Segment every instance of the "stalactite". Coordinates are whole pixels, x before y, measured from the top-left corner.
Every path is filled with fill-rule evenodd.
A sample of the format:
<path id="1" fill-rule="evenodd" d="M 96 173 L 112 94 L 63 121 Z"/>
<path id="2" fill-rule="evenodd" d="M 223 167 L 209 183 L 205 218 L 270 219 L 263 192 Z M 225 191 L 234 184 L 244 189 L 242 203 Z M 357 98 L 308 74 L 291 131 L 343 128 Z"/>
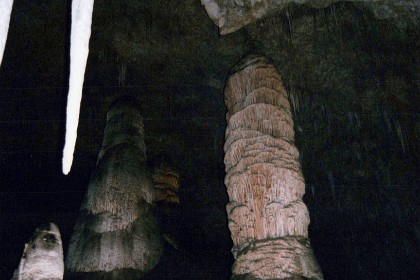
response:
<path id="1" fill-rule="evenodd" d="M 114 279 L 134 279 L 131 277 L 139 277 L 153 268 L 159 260 L 162 253 L 162 240 L 155 216 L 152 212 L 152 204 L 155 198 L 155 192 L 151 177 L 147 170 L 146 161 L 146 150 L 144 142 L 144 132 L 143 119 L 136 104 L 133 100 L 122 99 L 114 103 L 107 115 L 107 122 L 104 134 L 104 139 L 99 153 L 97 165 L 92 175 L 86 196 L 81 208 L 81 216 L 76 224 L 69 248 L 66 264 L 71 274 L 79 277 L 83 274 L 84 279 L 97 279 L 97 277 L 107 277 Z"/>
<path id="2" fill-rule="evenodd" d="M 126 74 L 127 68 L 127 64 L 123 61 L 121 61 L 119 66 L 118 69 L 118 83 L 120 87 L 121 87 L 125 86 Z"/>
<path id="3" fill-rule="evenodd" d="M 4 0 L 0 1 L 0 65 L 2 64 L 2 60 L 5 48 L 9 26 L 11 13 L 13 4 L 13 0 Z"/>
<path id="4" fill-rule="evenodd" d="M 62 172 L 66 175 L 68 174 L 71 168 L 77 136 L 77 130 L 79 118 L 80 106 L 82 98 L 82 92 L 84 79 L 84 75 L 89 51 L 89 42 L 91 31 L 91 26 L 94 0 L 72 0 L 72 7 L 71 41 L 70 52 L 70 69 L 69 90 L 67 103 L 66 118 L 67 116 L 66 128 L 65 145 L 63 151 L 63 165 Z"/>
<path id="5" fill-rule="evenodd" d="M 404 137 L 400 123 L 398 120 L 395 120 L 395 128 L 397 137 L 399 141 L 404 154 L 405 154 L 406 151 L 405 146 L 406 148 Z"/>
<path id="6" fill-rule="evenodd" d="M 291 16 L 289 11 L 287 8 L 286 12 L 286 16 L 288 24 L 288 28 L 290 41 L 292 44 L 292 27 Z"/>
<path id="7" fill-rule="evenodd" d="M 334 204 L 337 206 L 338 210 L 341 210 L 340 202 L 336 195 L 335 190 L 336 189 L 334 177 L 332 171 L 328 170 L 327 172 L 327 176 L 330 184 L 331 194 L 332 195 Z"/>
<path id="8" fill-rule="evenodd" d="M 312 279 L 322 279 L 322 275 L 312 251 L 308 238 L 309 215 L 306 207 L 302 200 L 305 190 L 304 180 L 298 160 L 299 154 L 294 144 L 294 133 L 289 101 L 279 75 L 274 67 L 263 57 L 250 56 L 237 65 L 229 79 L 225 91 L 225 102 L 228 109 L 227 118 L 226 141 L 224 145 L 226 174 L 225 183 L 230 200 L 226 207 L 229 219 L 229 227 L 234 245 L 232 250 L 235 260 L 232 279 L 289 279 L 300 276 Z"/>
<path id="9" fill-rule="evenodd" d="M 59 280 L 63 279 L 64 271 L 63 250 L 60 232 L 57 226 L 53 223 L 48 223 L 37 228 L 29 242 L 25 244 L 24 251 L 18 268 L 14 274 L 12 280 L 29 280 L 42 279 Z"/>
<path id="10" fill-rule="evenodd" d="M 300 105 L 299 104 L 299 95 L 297 94 L 291 89 L 289 93 L 289 99 L 291 103 L 293 110 L 294 114 L 296 114 L 299 110 Z"/>

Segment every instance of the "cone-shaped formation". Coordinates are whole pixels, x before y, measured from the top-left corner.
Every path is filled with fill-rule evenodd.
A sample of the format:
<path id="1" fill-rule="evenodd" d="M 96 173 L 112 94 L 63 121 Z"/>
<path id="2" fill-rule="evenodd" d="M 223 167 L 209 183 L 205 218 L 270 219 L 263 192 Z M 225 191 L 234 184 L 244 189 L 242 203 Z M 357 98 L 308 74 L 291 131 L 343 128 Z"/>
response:
<path id="1" fill-rule="evenodd" d="M 143 119 L 136 104 L 131 100 L 120 100 L 113 104 L 107 115 L 107 124 L 105 129 L 103 141 L 96 168 L 92 175 L 87 194 L 81 208 L 81 216 L 77 223 L 71 240 L 66 265 L 71 274 L 84 273 L 83 279 L 128 279 L 135 279 L 153 268 L 158 262 L 162 253 L 162 242 L 157 222 L 152 211 L 152 205 L 155 196 L 154 187 L 150 175 L 147 170 Z"/>
<path id="2" fill-rule="evenodd" d="M 228 109 L 227 117 L 228 125 L 226 132 L 225 157 L 226 176 L 225 181 L 230 201 L 227 206 L 229 225 L 234 246 L 232 250 L 235 258 L 233 269 L 233 279 L 294 279 L 299 276 L 311 279 L 322 279 L 322 275 L 309 243 L 308 236 L 309 215 L 306 207 L 302 200 L 305 189 L 304 180 L 298 160 L 298 151 L 294 145 L 294 133 L 289 101 L 278 72 L 267 60 L 261 57 L 250 56 L 235 67 L 225 89 L 225 102 Z"/>
<path id="3" fill-rule="evenodd" d="M 18 280 L 22 279 L 29 280 L 48 279 L 55 280 L 59 280 L 63 279 L 64 271 L 64 267 L 62 243 L 60 232 L 57 226 L 53 223 L 48 223 L 37 228 L 34 233 L 33 236 L 29 242 L 25 244 L 25 248 L 18 268 L 14 274 L 12 280 Z"/>
<path id="4" fill-rule="evenodd" d="M 94 0 L 72 0 L 71 42 L 70 49 L 70 69 L 69 88 L 66 113 L 66 128 L 65 145 L 63 151 L 63 165 L 62 169 L 64 174 L 67 175 L 70 171 L 72 164 L 74 151 L 77 138 L 77 131 L 79 118 L 80 106 L 82 98 L 82 92 L 84 80 L 84 75 L 86 67 L 89 50 L 89 41 L 91 33 L 91 28 Z"/>
<path id="5" fill-rule="evenodd" d="M 1 65 L 5 47 L 7 39 L 7 37 L 9 26 L 11 13 L 13 4 L 13 0 L 3 0 L 1 1 L 0 2 L 0 65 Z"/>

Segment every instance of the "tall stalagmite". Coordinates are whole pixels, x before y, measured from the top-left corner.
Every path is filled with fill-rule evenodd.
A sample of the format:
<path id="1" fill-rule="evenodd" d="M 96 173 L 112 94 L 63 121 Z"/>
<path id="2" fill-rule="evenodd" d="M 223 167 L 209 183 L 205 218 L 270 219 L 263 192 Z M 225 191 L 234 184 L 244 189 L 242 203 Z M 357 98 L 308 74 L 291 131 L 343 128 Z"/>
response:
<path id="1" fill-rule="evenodd" d="M 225 91 L 225 102 L 228 109 L 227 117 L 228 125 L 226 132 L 225 154 L 226 184 L 230 202 L 227 206 L 231 235 L 234 245 L 232 250 L 235 260 L 232 270 L 234 279 L 299 279 L 303 277 L 311 279 L 323 279 L 322 274 L 312 251 L 308 237 L 309 214 L 302 200 L 305 190 L 304 180 L 298 159 L 298 151 L 294 145 L 294 133 L 289 101 L 278 71 L 264 57 L 249 56 L 234 67 L 233 72 L 228 81 Z"/>
<path id="2" fill-rule="evenodd" d="M 155 197 L 155 192 L 151 177 L 147 170 L 143 119 L 139 112 L 138 105 L 130 99 L 123 99 L 115 102 L 107 114 L 107 122 L 104 133 L 104 137 L 96 168 L 92 175 L 86 196 L 81 208 L 81 216 L 76 225 L 70 244 L 66 264 L 71 274 L 83 279 L 136 279 L 152 269 L 158 262 L 162 253 L 162 241 L 158 225 L 151 208 Z"/>

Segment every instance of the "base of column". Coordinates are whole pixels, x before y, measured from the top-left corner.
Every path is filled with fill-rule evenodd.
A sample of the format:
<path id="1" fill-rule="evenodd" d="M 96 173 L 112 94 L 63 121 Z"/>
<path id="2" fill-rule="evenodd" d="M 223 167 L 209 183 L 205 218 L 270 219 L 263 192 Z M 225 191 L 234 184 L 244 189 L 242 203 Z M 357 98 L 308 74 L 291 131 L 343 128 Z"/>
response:
<path id="1" fill-rule="evenodd" d="M 234 264 L 232 268 L 233 275 L 231 280 L 256 280 L 263 279 L 267 280 L 282 279 L 323 279 L 322 273 L 312 250 L 309 239 L 301 237 L 297 237 L 287 236 L 287 237 L 258 241 L 254 242 L 250 245 L 238 253 Z"/>

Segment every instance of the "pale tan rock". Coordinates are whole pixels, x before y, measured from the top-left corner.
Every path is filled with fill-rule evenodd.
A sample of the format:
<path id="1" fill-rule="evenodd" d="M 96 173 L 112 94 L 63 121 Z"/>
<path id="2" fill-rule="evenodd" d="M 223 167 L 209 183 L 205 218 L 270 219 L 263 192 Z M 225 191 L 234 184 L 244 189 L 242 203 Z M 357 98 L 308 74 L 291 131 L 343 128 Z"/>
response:
<path id="1" fill-rule="evenodd" d="M 232 269 L 234 275 L 245 275 L 250 274 L 256 279 L 292 279 L 290 275 L 298 275 L 310 279 L 321 279 L 322 275 L 313 253 L 310 243 L 307 238 L 292 237 L 289 236 L 281 238 L 261 241 L 251 244 L 247 250 L 237 257 Z"/>
<path id="2" fill-rule="evenodd" d="M 56 280 L 63 279 L 64 273 L 64 266 L 62 242 L 60 232 L 57 226 L 53 223 L 48 223 L 37 228 L 34 233 L 33 236 L 29 242 L 25 244 L 25 248 L 18 268 L 15 272 L 12 280 L 36 280 L 45 279 Z"/>
<path id="3" fill-rule="evenodd" d="M 101 150 L 98 157 L 98 163 L 92 175 L 84 201 L 81 207 L 81 215 L 76 224 L 70 244 L 66 261 L 67 269 L 74 274 L 83 273 L 91 275 L 90 279 L 96 279 L 108 273 L 112 279 L 136 279 L 152 269 L 159 262 L 163 248 L 163 241 L 155 215 L 152 210 L 152 205 L 155 200 L 155 189 L 146 164 L 146 150 L 144 142 L 144 132 L 143 119 L 139 113 L 139 109 L 132 100 L 122 100 L 114 103 L 108 113 L 106 126 Z"/>
<path id="4" fill-rule="evenodd" d="M 243 109 L 232 115 L 229 120 L 230 125 L 226 131 L 228 135 L 232 129 L 233 130 L 239 127 L 245 127 L 251 130 L 255 130 L 278 138 L 285 138 L 291 141 L 294 141 L 293 121 L 290 115 L 286 114 L 273 105 L 259 103 L 261 104 L 252 104 L 247 106 Z M 246 121 L 242 120 L 246 119 Z"/>
<path id="5" fill-rule="evenodd" d="M 247 25 L 274 13 L 286 9 L 289 5 L 298 4 L 303 4 L 315 8 L 323 8 L 340 1 L 338 0 L 200 0 L 210 18 L 218 27 L 221 34 L 228 34 L 234 32 Z M 370 9 L 377 18 L 396 18 L 401 11 L 405 12 L 408 18 L 417 17 L 420 6 L 420 2 L 415 0 L 383 1 L 379 0 L 353 0 L 349 2 L 354 2 L 363 9 Z"/>
<path id="6" fill-rule="evenodd" d="M 229 197 L 229 202 L 226 207 L 229 220 L 229 227 L 234 245 L 232 251 L 235 258 L 233 269 L 233 279 L 287 279 L 299 276 L 314 279 L 322 279 L 322 274 L 310 247 L 308 237 L 309 213 L 302 200 L 305 190 L 305 184 L 298 159 L 299 153 L 294 144 L 293 120 L 290 111 L 290 105 L 279 74 L 265 58 L 250 56 L 235 67 L 233 71 L 237 71 L 229 78 L 225 92 L 225 101 L 228 108 L 225 150 L 225 161 L 226 172 L 225 183 Z"/>

